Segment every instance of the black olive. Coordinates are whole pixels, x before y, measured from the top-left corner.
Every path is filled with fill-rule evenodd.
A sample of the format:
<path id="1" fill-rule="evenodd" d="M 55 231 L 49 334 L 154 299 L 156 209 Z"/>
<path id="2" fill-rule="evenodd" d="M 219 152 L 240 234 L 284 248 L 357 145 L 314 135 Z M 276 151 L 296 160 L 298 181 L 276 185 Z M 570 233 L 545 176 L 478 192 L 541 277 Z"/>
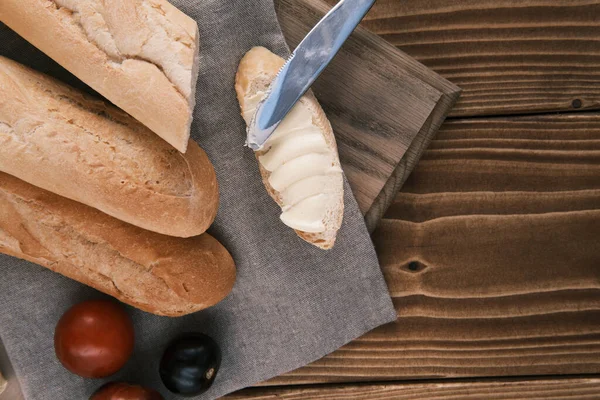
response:
<path id="1" fill-rule="evenodd" d="M 188 333 L 177 338 L 170 343 L 165 351 L 161 360 L 159 372 L 162 380 L 167 389 L 174 393 L 185 396 L 191 396 L 201 394 L 210 388 L 218 371 L 221 360 L 221 352 L 215 341 L 207 335 L 199 333 Z"/>

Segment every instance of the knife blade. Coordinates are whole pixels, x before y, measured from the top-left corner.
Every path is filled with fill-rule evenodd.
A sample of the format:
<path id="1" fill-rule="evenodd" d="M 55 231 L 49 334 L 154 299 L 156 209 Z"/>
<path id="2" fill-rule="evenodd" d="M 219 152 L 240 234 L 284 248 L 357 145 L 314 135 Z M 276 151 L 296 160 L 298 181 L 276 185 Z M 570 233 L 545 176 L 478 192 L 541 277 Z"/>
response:
<path id="1" fill-rule="evenodd" d="M 247 131 L 246 145 L 256 151 L 261 149 L 266 141 L 297 102 L 306 92 L 337 53 L 343 44 L 373 5 L 376 0 L 341 0 L 335 7 L 331 9 L 301 42 L 283 66 L 270 86 L 266 96 L 259 104 Z"/>

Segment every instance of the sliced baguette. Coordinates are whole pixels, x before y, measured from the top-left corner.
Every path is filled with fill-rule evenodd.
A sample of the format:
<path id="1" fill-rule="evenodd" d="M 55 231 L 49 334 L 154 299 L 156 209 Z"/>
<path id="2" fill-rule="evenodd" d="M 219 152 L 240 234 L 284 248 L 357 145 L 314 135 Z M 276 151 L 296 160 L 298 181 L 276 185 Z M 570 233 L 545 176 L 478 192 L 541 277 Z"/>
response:
<path id="1" fill-rule="evenodd" d="M 94 100 L 70 87 L 5 58 L 0 57 L 0 170 L 47 190 L 98 209 L 114 217 L 143 228 L 167 235 L 186 237 L 198 235 L 206 231 L 215 217 L 218 206 L 218 188 L 214 169 L 205 152 L 191 140 L 184 156 L 127 114 L 98 100 Z"/>
<path id="2" fill-rule="evenodd" d="M 234 262 L 226 249 L 215 239 L 208 234 L 186 239 L 165 236 L 138 228 L 113 218 L 92 208 L 59 196 L 31 185 L 7 174 L 0 173 L 0 252 L 36 263 L 49 269 L 94 288 L 142 310 L 159 315 L 172 316 L 182 316 L 212 306 L 224 298 L 233 287 L 236 273 Z"/>
<path id="3" fill-rule="evenodd" d="M 266 92 L 271 83 L 284 63 L 283 59 L 263 47 L 255 47 L 244 56 L 240 63 L 236 77 L 235 87 L 243 117 L 249 106 L 248 99 L 260 92 Z M 330 249 L 334 246 L 337 233 L 342 223 L 344 208 L 343 178 L 341 173 L 330 182 L 336 201 L 327 211 L 324 221 L 325 231 L 321 232 L 308 232 L 296 229 L 298 236 L 310 243 L 322 249 Z M 337 147 L 332 128 L 324 112 L 310 90 L 300 101 L 308 106 L 312 114 L 312 122 L 322 134 L 332 155 L 333 167 L 341 168 L 337 152 Z M 273 188 L 269 182 L 271 173 L 262 166 L 259 161 L 259 168 L 263 182 L 270 196 L 282 207 L 284 206 L 282 194 Z M 255 152 L 257 159 L 270 150 L 266 149 Z M 245 116 L 246 123 L 249 124 L 248 116 Z"/>
<path id="4" fill-rule="evenodd" d="M 195 21 L 164 0 L 1 0 L 0 5 L 0 20 L 106 98 L 141 122 L 181 152 L 186 152 L 195 101 L 195 90 L 198 73 L 198 28 Z"/>

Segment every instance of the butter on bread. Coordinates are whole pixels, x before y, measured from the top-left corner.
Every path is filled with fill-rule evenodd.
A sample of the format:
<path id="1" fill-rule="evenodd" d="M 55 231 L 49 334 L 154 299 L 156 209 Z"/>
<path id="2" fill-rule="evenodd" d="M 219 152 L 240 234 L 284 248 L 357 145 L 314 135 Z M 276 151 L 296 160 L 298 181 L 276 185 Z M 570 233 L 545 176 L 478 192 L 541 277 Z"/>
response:
<path id="1" fill-rule="evenodd" d="M 1 0 L 0 5 L 0 20 L 106 98 L 145 125 L 181 152 L 186 152 L 195 102 L 195 92 L 199 63 L 198 59 L 199 37 L 197 23 L 165 0 Z"/>
<path id="2" fill-rule="evenodd" d="M 233 259 L 226 249 L 214 238 L 207 234 L 185 239 L 161 235 L 127 224 L 92 208 L 41 189 L 0 171 L 0 252 L 35 263 L 94 288 L 142 310 L 159 315 L 180 316 L 195 312 L 211 306 L 223 299 L 231 290 L 235 281 L 236 271 Z"/>
<path id="3" fill-rule="evenodd" d="M 344 182 L 334 135 L 330 124 L 314 95 L 309 91 L 298 102 L 267 141 L 262 149 L 255 153 L 264 184 L 269 194 L 282 208 L 281 220 L 287 225 L 293 228 L 301 238 L 322 249 L 329 249 L 333 247 L 343 218 L 344 206 Z M 255 47 L 244 56 L 240 63 L 236 77 L 235 87 L 244 120 L 249 124 L 258 104 L 264 97 L 271 83 L 284 63 L 283 59 L 262 47 Z"/>
<path id="4" fill-rule="evenodd" d="M 92 98 L 60 82 L 8 59 L 0 56 L 0 170 L 44 189 L 98 209 L 114 217 L 145 229 L 172 236 L 187 237 L 201 234 L 211 225 L 217 213 L 219 194 L 215 171 L 205 152 L 191 139 L 186 154 L 180 153 L 126 113 L 104 102 Z"/>

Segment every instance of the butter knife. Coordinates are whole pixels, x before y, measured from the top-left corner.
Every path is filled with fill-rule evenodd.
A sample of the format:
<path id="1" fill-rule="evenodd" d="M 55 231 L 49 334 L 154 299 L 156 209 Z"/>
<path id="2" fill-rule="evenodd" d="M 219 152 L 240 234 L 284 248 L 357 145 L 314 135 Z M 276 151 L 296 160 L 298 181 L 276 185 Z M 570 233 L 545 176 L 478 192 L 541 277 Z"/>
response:
<path id="1" fill-rule="evenodd" d="M 376 0 L 341 0 L 335 7 L 330 10 L 302 41 L 285 63 L 272 83 L 265 98 L 259 104 L 247 131 L 246 145 L 254 150 L 260 150 L 266 141 L 297 102 L 305 93 L 337 53 L 343 44 L 373 5 Z"/>

